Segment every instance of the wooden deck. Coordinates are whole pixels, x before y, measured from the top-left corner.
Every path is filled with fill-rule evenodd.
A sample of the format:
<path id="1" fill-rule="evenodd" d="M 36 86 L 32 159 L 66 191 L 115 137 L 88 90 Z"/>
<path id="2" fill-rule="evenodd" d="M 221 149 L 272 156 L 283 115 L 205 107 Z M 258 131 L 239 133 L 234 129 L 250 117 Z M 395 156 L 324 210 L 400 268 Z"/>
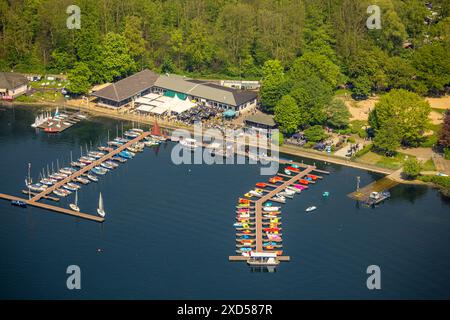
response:
<path id="1" fill-rule="evenodd" d="M 143 139 L 151 134 L 151 132 L 144 132 L 139 136 L 131 140 L 123 145 L 83 168 L 82 168 L 66 178 L 60 181 L 54 185 L 39 193 L 30 193 L 33 197 L 30 199 L 26 199 L 4 194 L 0 194 L 0 199 L 10 200 L 19 200 L 28 204 L 28 205 L 55 212 L 73 216 L 98 222 L 103 222 L 105 219 L 96 215 L 77 212 L 72 210 L 56 206 L 54 206 L 38 202 L 39 200 L 44 199 L 54 200 L 54 197 L 49 196 L 53 191 L 60 188 L 67 183 L 72 181 L 76 178 L 83 175 L 96 166 L 99 166 L 101 163 L 110 159 L 133 144 Z M 29 193 L 25 190 L 27 194 Z"/>
<path id="2" fill-rule="evenodd" d="M 386 177 L 385 177 L 370 184 L 360 189 L 349 194 L 347 195 L 352 199 L 360 201 L 364 201 L 364 202 L 368 200 L 371 193 L 372 192 L 380 192 L 386 190 L 388 190 L 397 185 L 398 185 L 398 182 L 392 180 Z"/>
<path id="3" fill-rule="evenodd" d="M 93 221 L 99 222 L 103 222 L 104 218 L 97 216 L 89 214 L 82 213 L 67 209 L 38 202 L 9 195 L 4 194 L 0 194 L 0 199 L 10 200 L 8 201 L 18 200 L 28 204 L 28 205 L 47 210 L 60 213 L 77 217 Z"/>

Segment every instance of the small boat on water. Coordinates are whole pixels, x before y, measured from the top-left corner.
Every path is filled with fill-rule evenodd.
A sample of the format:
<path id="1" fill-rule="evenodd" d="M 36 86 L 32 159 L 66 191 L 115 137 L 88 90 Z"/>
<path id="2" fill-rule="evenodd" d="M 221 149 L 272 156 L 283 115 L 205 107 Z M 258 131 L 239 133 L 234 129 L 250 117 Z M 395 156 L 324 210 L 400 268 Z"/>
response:
<path id="1" fill-rule="evenodd" d="M 196 139 L 186 138 L 181 140 L 180 139 L 179 144 L 184 148 L 190 150 L 194 150 L 200 146 L 197 145 L 197 141 Z"/>
<path id="2" fill-rule="evenodd" d="M 260 188 L 264 188 L 268 185 L 265 183 L 259 182 L 261 183 L 256 183 L 256 185 L 255 186 Z"/>
<path id="3" fill-rule="evenodd" d="M 326 191 L 325 192 L 324 191 L 322 195 L 323 197 L 327 197 L 331 194 L 327 191 Z"/>
<path id="4" fill-rule="evenodd" d="M 121 151 L 119 154 L 120 157 L 127 159 L 132 159 L 133 157 L 132 153 L 129 152 L 129 151 L 123 150 L 125 151 Z"/>
<path id="5" fill-rule="evenodd" d="M 87 178 L 91 181 L 96 182 L 98 182 L 98 180 L 97 176 L 89 174 L 87 174 Z"/>
<path id="6" fill-rule="evenodd" d="M 97 212 L 101 217 L 105 217 L 105 213 L 106 214 L 104 209 L 103 200 L 101 192 L 100 193 L 99 198 L 99 202 Z"/>
<path id="7" fill-rule="evenodd" d="M 75 202 L 70 204 L 69 205 L 70 208 L 75 211 L 78 212 L 80 211 L 80 208 L 78 206 L 78 194 L 76 190 L 75 197 Z"/>
<path id="8" fill-rule="evenodd" d="M 75 181 L 86 185 L 86 184 L 90 183 L 90 180 L 79 176 L 80 177 L 77 177 L 73 180 Z"/>
<path id="9" fill-rule="evenodd" d="M 78 167 L 82 168 L 86 166 L 86 164 L 81 162 L 71 162 L 71 166 L 74 167 Z"/>
<path id="10" fill-rule="evenodd" d="M 77 170 L 73 168 L 67 167 L 63 168 L 59 170 L 60 173 L 70 175 L 76 172 Z"/>
<path id="11" fill-rule="evenodd" d="M 47 178 L 44 178 L 40 180 L 40 183 L 44 185 L 51 186 L 56 182 L 56 180 Z"/>
<path id="12" fill-rule="evenodd" d="M 12 200 L 11 203 L 11 205 L 20 207 L 24 208 L 28 207 L 27 206 L 26 202 L 25 202 L 18 200 Z"/>
<path id="13" fill-rule="evenodd" d="M 128 162 L 126 161 L 128 160 L 120 156 L 115 156 L 111 158 L 111 160 L 116 161 L 122 163 Z"/>
<path id="14" fill-rule="evenodd" d="M 108 152 L 108 153 L 113 151 L 114 149 L 110 147 L 99 146 L 98 149 L 98 150 Z"/>
<path id="15" fill-rule="evenodd" d="M 317 207 L 315 206 L 311 206 L 309 207 L 304 211 L 308 212 L 311 212 L 317 209 Z"/>
<path id="16" fill-rule="evenodd" d="M 111 170 L 115 169 L 115 167 L 105 162 L 102 162 L 100 165 L 100 166 L 109 170 Z"/>
<path id="17" fill-rule="evenodd" d="M 287 175 L 291 175 L 292 174 L 291 171 L 290 171 L 286 169 L 284 169 L 284 173 Z"/>
<path id="18" fill-rule="evenodd" d="M 45 191 L 48 187 L 48 186 L 41 183 L 30 184 L 25 181 L 26 183 L 27 188 L 31 191 L 36 192 L 40 192 Z"/>
<path id="19" fill-rule="evenodd" d="M 76 187 L 71 184 L 69 186 L 69 183 L 65 185 L 64 184 L 63 188 L 70 191 L 77 191 L 79 188 L 79 186 Z"/>
<path id="20" fill-rule="evenodd" d="M 263 211 L 269 212 L 273 212 L 281 210 L 280 209 L 280 207 L 266 206 L 264 206 L 263 209 Z"/>
<path id="21" fill-rule="evenodd" d="M 101 167 L 97 167 L 99 166 L 92 168 L 93 169 L 89 170 L 95 174 L 100 175 L 105 175 L 109 170 L 105 168 Z"/>

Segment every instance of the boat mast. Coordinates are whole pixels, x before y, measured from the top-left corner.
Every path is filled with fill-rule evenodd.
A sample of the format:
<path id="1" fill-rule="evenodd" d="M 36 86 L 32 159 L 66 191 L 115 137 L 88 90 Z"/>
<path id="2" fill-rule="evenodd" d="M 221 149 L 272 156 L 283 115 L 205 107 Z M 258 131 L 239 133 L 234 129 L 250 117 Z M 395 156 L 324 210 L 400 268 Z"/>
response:
<path id="1" fill-rule="evenodd" d="M 28 184 L 31 184 L 32 180 L 31 182 L 31 163 L 29 163 L 28 166 Z"/>
<path id="2" fill-rule="evenodd" d="M 73 161 L 72 158 L 72 151 L 70 151 L 70 159 L 71 165 Z"/>

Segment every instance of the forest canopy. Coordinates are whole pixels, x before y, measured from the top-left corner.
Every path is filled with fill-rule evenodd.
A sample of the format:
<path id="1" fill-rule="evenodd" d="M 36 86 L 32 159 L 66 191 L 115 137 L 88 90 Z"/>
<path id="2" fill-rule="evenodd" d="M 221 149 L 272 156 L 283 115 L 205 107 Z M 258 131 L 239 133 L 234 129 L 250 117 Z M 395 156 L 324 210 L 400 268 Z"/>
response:
<path id="1" fill-rule="evenodd" d="M 267 83 L 267 92 L 262 92 L 262 99 L 268 101 L 267 108 L 273 111 L 279 99 L 288 92 L 300 108 L 314 109 L 318 103 L 327 105 L 330 101 L 328 91 L 340 86 L 348 86 L 356 97 L 366 97 L 370 94 L 403 88 L 420 94 L 439 95 L 446 91 L 450 83 L 450 1 L 392 0 L 137 0 L 0 0 L 0 67 L 2 71 L 65 73 L 78 77 L 74 90 L 84 91 L 87 85 L 116 80 L 147 67 L 156 71 L 215 77 L 261 79 Z M 366 27 L 367 7 L 375 3 L 381 7 L 382 29 L 370 30 Z M 66 28 L 67 7 L 74 4 L 81 8 L 81 30 Z M 326 90 L 319 102 L 301 88 L 318 86 Z M 308 122 L 322 122 L 327 116 L 323 114 Z M 432 3 L 432 9 L 426 6 L 427 1 Z"/>

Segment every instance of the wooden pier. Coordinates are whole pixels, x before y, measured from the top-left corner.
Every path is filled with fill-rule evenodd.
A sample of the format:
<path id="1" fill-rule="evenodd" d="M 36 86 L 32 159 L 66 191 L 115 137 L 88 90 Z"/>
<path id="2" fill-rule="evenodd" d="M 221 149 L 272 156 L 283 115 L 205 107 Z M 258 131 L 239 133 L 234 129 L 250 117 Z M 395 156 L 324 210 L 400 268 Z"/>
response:
<path id="1" fill-rule="evenodd" d="M 48 195 L 55 190 L 60 188 L 66 184 L 72 181 L 76 178 L 83 175 L 96 166 L 98 166 L 103 162 L 108 160 L 132 145 L 135 143 L 140 141 L 151 134 L 151 132 L 144 132 L 139 136 L 131 140 L 99 159 L 81 169 L 64 179 L 51 186 L 39 193 L 30 193 L 33 197 L 30 199 L 26 199 L 4 194 L 0 194 L 0 199 L 10 200 L 8 201 L 17 200 L 22 201 L 28 205 L 44 209 L 55 212 L 73 216 L 98 222 L 103 222 L 104 218 L 96 216 L 96 215 L 81 213 L 68 209 L 41 203 L 37 201 L 44 199 L 54 200 L 54 198 Z M 28 191 L 24 190 L 22 191 L 28 194 Z"/>
<path id="2" fill-rule="evenodd" d="M 372 183 L 349 194 L 347 195 L 352 199 L 365 202 L 368 201 L 372 192 L 381 192 L 385 190 L 388 190 L 392 188 L 397 185 L 399 183 L 386 177 L 385 177 Z"/>
<path id="3" fill-rule="evenodd" d="M 75 124 L 83 120 L 84 119 L 77 116 L 83 114 L 80 112 L 74 112 L 76 113 L 67 114 L 69 113 L 64 113 L 68 117 L 60 120 L 47 120 L 43 123 L 38 126 L 38 128 L 44 130 L 45 132 L 52 133 L 58 133 L 62 132 L 71 127 Z"/>
<path id="4" fill-rule="evenodd" d="M 263 242 L 268 241 L 264 237 L 263 229 L 265 228 L 264 224 L 265 224 L 263 216 L 266 212 L 263 211 L 263 204 L 267 201 L 276 201 L 272 198 L 277 194 L 281 192 L 287 187 L 297 183 L 302 178 L 313 172 L 317 172 L 325 174 L 329 174 L 329 171 L 319 170 L 314 166 L 306 165 L 289 161 L 280 161 L 280 163 L 287 164 L 294 164 L 304 169 L 292 175 L 277 174 L 278 176 L 289 179 L 285 180 L 277 181 L 277 184 L 266 184 L 266 187 L 273 188 L 269 190 L 264 189 L 265 194 L 257 199 L 251 201 L 255 209 L 254 230 L 251 235 L 255 237 L 253 242 L 256 246 L 254 251 L 259 252 L 275 252 L 277 249 L 268 251 L 263 249 Z M 229 256 L 229 261 L 247 261 L 249 257 L 241 256 Z M 276 257 L 280 261 L 290 261 L 290 257 L 285 255 Z M 318 180 L 324 177 L 317 176 Z M 266 213 L 270 215 L 270 212 Z"/>

